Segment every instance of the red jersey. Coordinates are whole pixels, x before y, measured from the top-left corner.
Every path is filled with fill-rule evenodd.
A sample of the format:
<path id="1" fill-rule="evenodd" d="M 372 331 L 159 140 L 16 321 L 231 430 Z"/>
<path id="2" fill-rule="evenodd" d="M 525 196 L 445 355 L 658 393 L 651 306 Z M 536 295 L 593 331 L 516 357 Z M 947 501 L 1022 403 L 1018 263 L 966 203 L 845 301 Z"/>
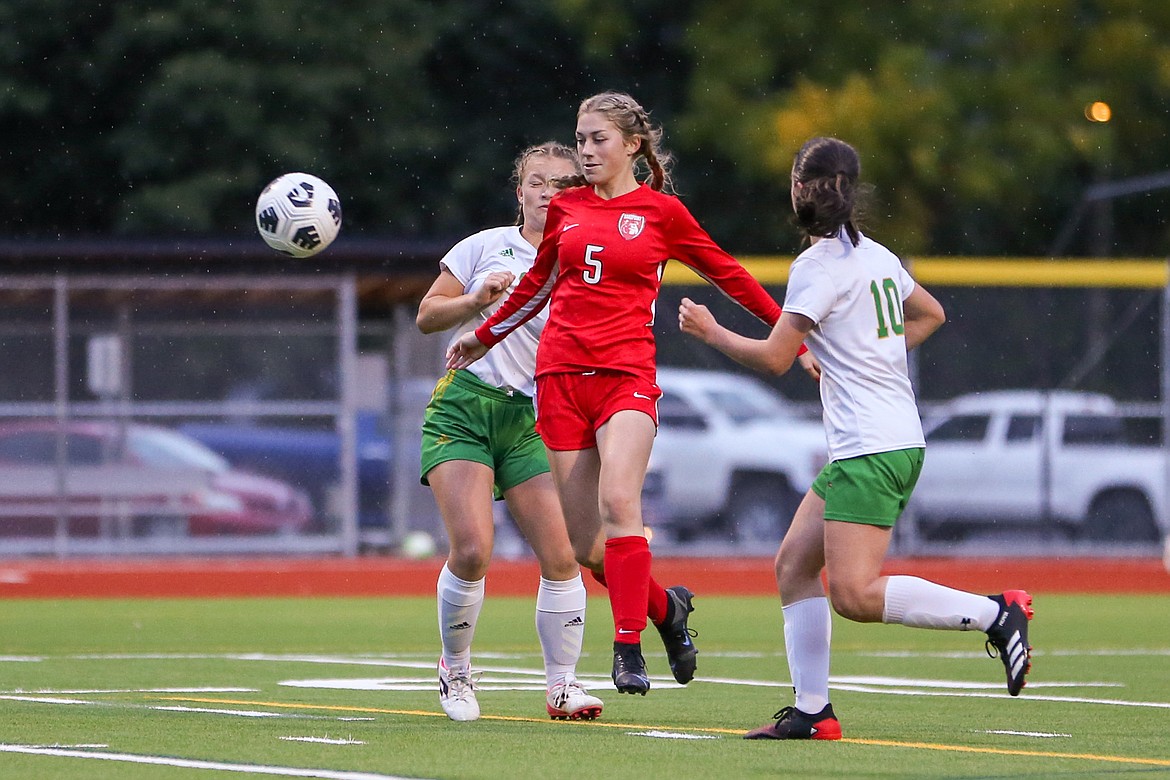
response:
<path id="1" fill-rule="evenodd" d="M 549 318 L 537 348 L 536 375 L 600 369 L 625 372 L 656 381 L 654 326 L 656 301 L 665 264 L 669 258 L 683 262 L 772 327 L 780 317 L 781 307 L 736 260 L 716 245 L 679 199 L 643 185 L 629 193 L 606 201 L 588 186 L 560 192 L 549 204 L 544 237 L 533 265 L 501 307 L 474 333 L 484 345 L 493 346 L 551 302 Z"/>

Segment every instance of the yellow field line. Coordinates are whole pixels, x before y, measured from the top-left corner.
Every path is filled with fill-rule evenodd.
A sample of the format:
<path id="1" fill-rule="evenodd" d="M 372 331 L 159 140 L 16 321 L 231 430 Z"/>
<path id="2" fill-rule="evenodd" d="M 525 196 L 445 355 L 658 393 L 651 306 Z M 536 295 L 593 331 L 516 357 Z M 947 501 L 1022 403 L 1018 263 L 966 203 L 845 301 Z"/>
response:
<path id="1" fill-rule="evenodd" d="M 1045 751 L 1037 751 L 924 743 L 865 739 L 842 739 L 841 742 L 869 745 L 899 747 L 941 751 L 1048 758 L 1057 758 L 1085 760 L 1166 767 L 1170 767 L 1170 759 L 1145 758 Z"/>
<path id="2" fill-rule="evenodd" d="M 1038 751 L 870 739 L 842 738 L 840 743 L 993 755 L 1005 755 L 1040 758 L 1056 758 L 1164 767 L 1170 767 L 1170 759 L 1130 757 L 1048 751 Z M 197 703 L 230 704 L 245 706 L 263 706 L 284 709 L 298 709 L 445 718 L 446 714 L 429 711 L 404 710 L 346 705 L 325 705 L 225 699 L 201 697 L 148 697 L 155 700 Z M 650 725 L 591 721 L 586 724 L 589 728 L 608 728 L 677 731 L 724 734 L 740 736 L 743 730 L 708 727 Z M 486 720 L 566 725 L 571 722 L 539 718 L 512 716 L 482 715 L 480 720 Z"/>
<path id="3" fill-rule="evenodd" d="M 353 712 L 446 718 L 445 714 L 441 712 L 392 709 L 343 705 L 323 705 L 235 700 L 212 698 L 182 697 L 149 697 L 155 700 L 200 703 L 232 704 L 244 706 L 264 706 L 276 708 Z M 539 723 L 556 725 L 570 723 L 570 721 L 556 721 L 549 718 L 537 718 L 518 716 L 481 715 L 480 720 Z M 587 726 L 600 728 L 643 729 L 662 729 L 666 727 L 659 726 L 593 721 L 589 721 Z M 693 727 L 670 727 L 677 731 L 693 731 L 737 734 L 742 733 L 736 730 Z"/>

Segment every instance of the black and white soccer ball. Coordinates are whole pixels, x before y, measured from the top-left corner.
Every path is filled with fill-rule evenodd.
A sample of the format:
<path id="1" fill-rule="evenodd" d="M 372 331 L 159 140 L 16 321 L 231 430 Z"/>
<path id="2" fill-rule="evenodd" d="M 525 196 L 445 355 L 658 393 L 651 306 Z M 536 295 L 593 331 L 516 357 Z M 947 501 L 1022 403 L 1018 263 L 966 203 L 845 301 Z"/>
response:
<path id="1" fill-rule="evenodd" d="M 311 174 L 296 172 L 283 175 L 270 182 L 260 195 L 256 207 L 256 225 L 261 236 L 271 247 L 290 256 L 304 258 L 317 254 L 329 246 L 338 235 L 342 220 L 341 206 L 337 194 L 325 181 Z"/>

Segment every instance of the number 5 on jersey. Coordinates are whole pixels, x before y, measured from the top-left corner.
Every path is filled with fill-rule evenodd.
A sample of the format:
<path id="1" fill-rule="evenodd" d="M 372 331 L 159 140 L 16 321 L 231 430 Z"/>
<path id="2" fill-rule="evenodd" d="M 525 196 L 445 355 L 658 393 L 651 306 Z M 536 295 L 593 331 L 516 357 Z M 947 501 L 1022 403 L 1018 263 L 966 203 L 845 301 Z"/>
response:
<path id="1" fill-rule="evenodd" d="M 595 284 L 599 283 L 602 277 L 602 261 L 594 256 L 605 250 L 602 246 L 587 244 L 585 250 L 584 263 L 587 267 L 582 276 L 583 281 L 589 284 Z"/>

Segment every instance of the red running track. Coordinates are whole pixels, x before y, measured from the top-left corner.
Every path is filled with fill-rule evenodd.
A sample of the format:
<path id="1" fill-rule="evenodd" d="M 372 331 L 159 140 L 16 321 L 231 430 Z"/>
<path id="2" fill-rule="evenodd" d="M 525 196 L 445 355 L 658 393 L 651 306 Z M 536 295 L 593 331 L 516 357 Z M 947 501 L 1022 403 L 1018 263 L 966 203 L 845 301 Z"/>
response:
<path id="1" fill-rule="evenodd" d="M 387 557 L 352 558 L 238 558 L 74 559 L 60 560 L 0 559 L 0 598 L 100 598 L 433 595 L 441 558 L 418 561 Z M 1159 558 L 908 558 L 888 561 L 885 573 L 911 574 L 973 592 L 990 593 L 1021 587 L 1035 593 L 1170 593 L 1170 575 Z M 654 577 L 665 585 L 684 583 L 698 593 L 728 595 L 775 595 L 771 558 L 657 558 L 653 563 Z M 538 570 L 534 560 L 494 561 L 486 581 L 489 594 L 530 596 L 535 593 Z M 588 577 L 584 578 L 591 593 L 600 594 L 601 588 Z"/>

